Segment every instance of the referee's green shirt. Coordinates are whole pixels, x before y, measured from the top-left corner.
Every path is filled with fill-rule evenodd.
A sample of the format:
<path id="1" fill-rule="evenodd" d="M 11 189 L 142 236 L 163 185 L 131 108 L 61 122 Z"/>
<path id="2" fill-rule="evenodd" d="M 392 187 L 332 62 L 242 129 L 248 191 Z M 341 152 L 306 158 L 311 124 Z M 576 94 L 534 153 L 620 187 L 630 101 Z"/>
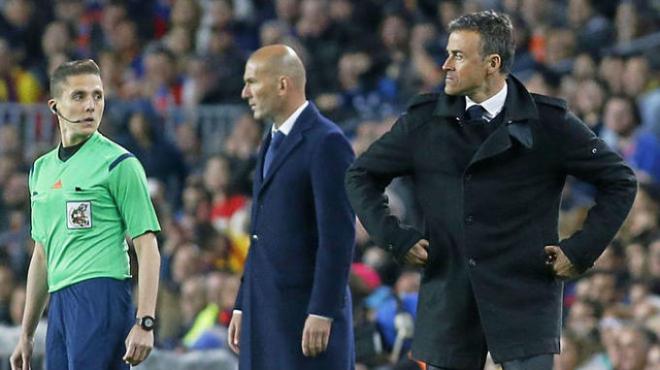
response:
<path id="1" fill-rule="evenodd" d="M 53 292 L 75 283 L 92 278 L 105 277 L 125 279 L 130 277 L 128 250 L 125 235 L 134 238 L 150 231 L 159 232 L 160 228 L 149 194 L 144 170 L 138 160 L 123 148 L 96 132 L 74 155 L 64 162 L 59 159 L 57 148 L 37 159 L 30 173 L 29 185 L 31 196 L 32 220 L 32 238 L 44 246 L 47 258 L 49 292 Z"/>

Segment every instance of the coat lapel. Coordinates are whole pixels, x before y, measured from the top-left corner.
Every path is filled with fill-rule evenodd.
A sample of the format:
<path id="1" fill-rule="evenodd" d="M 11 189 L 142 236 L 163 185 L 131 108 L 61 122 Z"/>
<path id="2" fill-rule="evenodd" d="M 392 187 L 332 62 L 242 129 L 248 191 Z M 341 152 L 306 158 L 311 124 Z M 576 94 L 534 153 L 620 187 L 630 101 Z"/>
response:
<path id="1" fill-rule="evenodd" d="M 264 161 L 265 153 L 267 148 L 270 144 L 271 136 L 271 132 L 269 128 L 261 141 L 262 144 L 259 151 L 257 159 L 256 168 L 253 184 L 254 184 L 253 188 L 253 192 L 261 188 L 263 181 L 263 177 L 262 177 Z"/>
<path id="2" fill-rule="evenodd" d="M 512 138 L 528 149 L 532 149 L 534 141 L 530 125 L 532 121 L 538 120 L 538 113 L 534 100 L 524 87 L 522 83 L 510 74 L 507 79 L 508 91 L 503 114 L 504 123 L 491 134 L 479 148 L 473 157 L 469 165 L 497 155 L 512 147 Z M 461 96 L 452 96 L 442 95 L 437 104 L 433 114 L 437 116 L 444 117 L 450 121 L 459 124 L 463 118 L 465 107 L 465 98 Z"/>
<path id="3" fill-rule="evenodd" d="M 271 181 L 274 175 L 286 160 L 294 149 L 299 146 L 303 139 L 303 134 L 307 129 L 311 128 L 313 123 L 318 118 L 319 113 L 316 107 L 310 102 L 297 119 L 291 131 L 286 137 L 282 143 L 270 166 L 269 170 L 259 188 L 259 194 L 261 194 Z M 260 153 L 260 159 L 262 163 L 257 167 L 260 171 L 262 170 L 264 153 Z"/>
<path id="4" fill-rule="evenodd" d="M 493 132 L 482 144 L 472 158 L 468 166 L 482 160 L 499 154 L 507 150 L 512 146 L 507 127 L 508 126 L 502 125 Z"/>

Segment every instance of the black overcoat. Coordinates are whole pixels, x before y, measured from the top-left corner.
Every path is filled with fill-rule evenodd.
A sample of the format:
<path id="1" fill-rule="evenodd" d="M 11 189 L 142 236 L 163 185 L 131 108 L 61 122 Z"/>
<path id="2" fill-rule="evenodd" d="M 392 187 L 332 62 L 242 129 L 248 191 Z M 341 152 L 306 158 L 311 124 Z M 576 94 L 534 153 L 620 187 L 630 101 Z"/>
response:
<path id="1" fill-rule="evenodd" d="M 510 75 L 502 123 L 479 147 L 468 162 L 455 159 L 466 143 L 463 133 L 465 98 L 441 93 L 418 96 L 390 130 L 357 159 L 347 173 L 346 184 L 351 204 L 367 230 L 379 245 L 387 249 L 400 260 L 419 239 L 425 237 L 430 241 L 429 260 L 423 274 L 412 355 L 437 366 L 477 367 L 484 349 L 482 337 L 496 362 L 559 351 L 563 283 L 545 266 L 544 245 L 559 245 L 575 266 L 582 270 L 589 268 L 618 231 L 630 208 L 636 192 L 636 177 L 623 160 L 567 109 L 565 101 L 529 93 L 519 81 Z M 567 175 L 573 175 L 597 187 L 597 196 L 581 231 L 562 241 L 558 241 L 558 217 L 561 194 Z M 412 176 L 416 196 L 424 215 L 426 230 L 416 230 L 400 223 L 389 211 L 383 191 L 392 178 L 405 175 Z"/>

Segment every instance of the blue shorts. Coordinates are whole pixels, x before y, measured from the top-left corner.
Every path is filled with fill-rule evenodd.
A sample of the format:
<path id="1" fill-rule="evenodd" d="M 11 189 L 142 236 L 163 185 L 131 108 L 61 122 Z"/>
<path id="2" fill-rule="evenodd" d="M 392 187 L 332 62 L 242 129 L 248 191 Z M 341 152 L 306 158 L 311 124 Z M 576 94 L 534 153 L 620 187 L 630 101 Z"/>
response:
<path id="1" fill-rule="evenodd" d="M 119 280 L 108 278 L 96 278 L 77 283 L 52 293 L 49 306 L 46 342 L 46 370 L 87 370 L 91 369 L 108 370 L 129 370 L 129 366 L 122 361 L 125 350 L 125 340 L 135 321 L 135 312 L 131 299 L 131 280 Z"/>

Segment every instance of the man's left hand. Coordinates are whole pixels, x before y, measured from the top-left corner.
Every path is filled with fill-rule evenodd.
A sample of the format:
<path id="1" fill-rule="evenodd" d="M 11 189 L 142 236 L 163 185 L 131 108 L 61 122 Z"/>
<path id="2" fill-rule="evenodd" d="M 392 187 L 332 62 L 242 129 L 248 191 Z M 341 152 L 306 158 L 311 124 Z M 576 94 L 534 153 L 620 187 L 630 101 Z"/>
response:
<path id="1" fill-rule="evenodd" d="M 154 335 L 153 331 L 146 331 L 137 325 L 134 325 L 126 339 L 125 344 L 127 349 L 123 359 L 126 363 L 134 366 L 138 365 L 148 357 L 154 345 Z"/>
<path id="2" fill-rule="evenodd" d="M 554 245 L 545 246 L 545 252 L 547 257 L 546 264 L 552 266 L 553 271 L 556 276 L 561 279 L 571 279 L 579 276 L 579 272 L 564 253 L 559 246 Z"/>
<path id="3" fill-rule="evenodd" d="M 302 350 L 304 355 L 308 357 L 314 357 L 320 354 L 326 350 L 329 340 L 332 322 L 331 320 L 309 315 L 306 320 L 303 331 L 302 340 Z"/>

